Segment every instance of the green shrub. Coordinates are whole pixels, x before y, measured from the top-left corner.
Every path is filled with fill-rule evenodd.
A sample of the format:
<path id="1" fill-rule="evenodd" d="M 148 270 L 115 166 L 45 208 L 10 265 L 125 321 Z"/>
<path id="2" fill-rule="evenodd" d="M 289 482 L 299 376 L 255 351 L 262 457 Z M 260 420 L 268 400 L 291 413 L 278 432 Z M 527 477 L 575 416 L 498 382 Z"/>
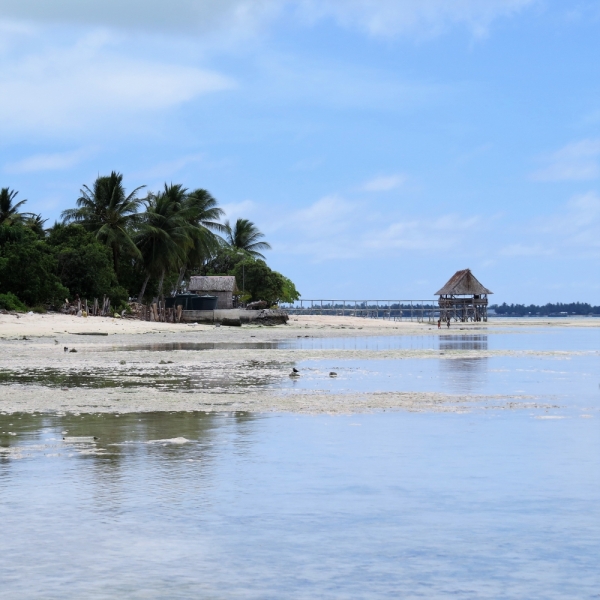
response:
<path id="1" fill-rule="evenodd" d="M 57 262 L 50 247 L 42 240 L 38 239 L 34 232 L 20 225 L 13 225 L 9 228 L 4 227 L 0 229 L 10 229 L 10 235 L 0 236 L 0 293 L 15 293 L 26 305 L 35 306 L 48 302 L 55 304 L 63 301 L 69 294 L 69 290 L 62 285 L 56 274 L 57 268 Z"/>
<path id="2" fill-rule="evenodd" d="M 4 294 L 0 294 L 0 308 L 11 311 L 26 312 L 27 308 L 19 299 L 17 296 L 10 292 Z"/>
<path id="3" fill-rule="evenodd" d="M 53 248 L 57 263 L 57 273 L 63 285 L 69 289 L 72 299 L 78 295 L 82 299 L 87 299 L 91 301 L 95 298 L 101 299 L 105 295 L 109 295 L 113 304 L 116 304 L 115 298 L 127 297 L 127 291 L 119 287 L 113 264 L 111 251 L 97 240 L 93 234 L 88 232 L 79 224 L 71 224 L 66 226 L 61 225 L 52 229 L 48 238 L 48 245 Z"/>

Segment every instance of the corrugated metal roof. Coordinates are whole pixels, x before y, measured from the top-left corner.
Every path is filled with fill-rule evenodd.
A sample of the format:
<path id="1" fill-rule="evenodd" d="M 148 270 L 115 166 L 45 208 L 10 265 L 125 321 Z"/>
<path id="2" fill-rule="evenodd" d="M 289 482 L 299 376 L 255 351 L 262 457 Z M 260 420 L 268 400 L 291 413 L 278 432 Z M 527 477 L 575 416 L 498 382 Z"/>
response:
<path id="1" fill-rule="evenodd" d="M 236 284 L 236 280 L 234 276 L 191 276 L 188 288 L 190 291 L 199 292 L 225 292 L 238 293 L 238 289 Z"/>
<path id="2" fill-rule="evenodd" d="M 493 293 L 482 285 L 471 272 L 470 269 L 458 270 L 439 291 L 434 294 L 437 295 L 470 295 L 493 294 Z"/>

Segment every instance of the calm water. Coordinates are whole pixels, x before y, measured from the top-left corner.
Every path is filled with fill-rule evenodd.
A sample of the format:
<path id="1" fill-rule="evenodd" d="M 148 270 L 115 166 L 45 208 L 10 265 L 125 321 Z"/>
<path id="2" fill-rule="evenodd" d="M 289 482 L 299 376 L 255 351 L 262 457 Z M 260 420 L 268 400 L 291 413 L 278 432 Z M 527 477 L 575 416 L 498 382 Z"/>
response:
<path id="1" fill-rule="evenodd" d="M 368 381 L 368 387 L 403 389 L 412 384 L 428 391 L 446 385 L 479 393 L 530 392 L 553 402 L 560 397 L 561 410 L 477 411 L 467 414 L 386 413 L 352 416 L 321 416 L 179 413 L 131 415 L 0 415 L 0 598 L 353 598 L 600 598 L 600 411 L 600 360 L 593 347 L 598 332 L 553 332 L 550 349 L 571 349 L 587 351 L 564 360 L 510 358 L 406 361 L 334 361 L 341 372 L 335 380 L 326 379 L 328 363 L 304 361 L 299 386 L 318 380 L 346 390 Z M 487 345 L 506 343 L 506 336 L 488 336 Z M 456 344 L 483 344 L 483 340 L 455 339 Z"/>

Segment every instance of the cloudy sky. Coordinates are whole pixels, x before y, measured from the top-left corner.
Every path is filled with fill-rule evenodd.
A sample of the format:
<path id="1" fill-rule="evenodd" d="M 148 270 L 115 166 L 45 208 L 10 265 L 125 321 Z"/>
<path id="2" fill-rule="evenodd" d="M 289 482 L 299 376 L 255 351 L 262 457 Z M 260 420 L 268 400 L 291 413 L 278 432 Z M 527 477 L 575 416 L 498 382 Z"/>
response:
<path id="1" fill-rule="evenodd" d="M 600 0 L 515 0 L 135 0 L 0 0 L 0 185 L 18 189 L 29 210 L 42 213 L 52 223 L 64 208 L 73 206 L 81 186 L 114 169 L 123 173 L 129 189 L 143 184 L 157 190 L 165 181 L 209 189 L 233 219 L 241 216 L 255 220 L 273 246 L 268 262 L 295 281 L 304 298 L 430 298 L 456 269 L 470 267 L 499 302 L 600 301 Z"/>

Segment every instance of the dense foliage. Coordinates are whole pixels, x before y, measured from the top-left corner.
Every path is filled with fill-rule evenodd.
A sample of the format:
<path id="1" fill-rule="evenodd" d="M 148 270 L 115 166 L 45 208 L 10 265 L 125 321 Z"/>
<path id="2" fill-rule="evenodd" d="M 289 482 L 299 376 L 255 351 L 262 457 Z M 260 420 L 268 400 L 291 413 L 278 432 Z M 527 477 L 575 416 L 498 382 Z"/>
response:
<path id="1" fill-rule="evenodd" d="M 10 225 L 1 225 L 1 229 L 11 228 L 10 232 L 4 231 L 0 232 L 0 265 L 0 293 L 11 293 L 17 296 L 21 301 L 30 306 L 34 306 L 44 303 L 49 302 L 54 304 L 60 302 L 69 295 L 69 290 L 63 285 L 58 276 L 58 267 L 57 260 L 51 247 L 28 228 L 18 223 Z"/>
<path id="2" fill-rule="evenodd" d="M 264 300 L 270 304 L 298 299 L 299 295 L 292 281 L 268 267 L 261 252 L 270 248 L 261 231 L 248 219 L 239 219 L 232 225 L 227 221 L 221 223 L 224 213 L 210 193 L 200 188 L 189 190 L 180 184 L 165 184 L 163 190 L 140 197 L 144 185 L 127 194 L 121 173 L 113 172 L 107 176 L 99 176 L 91 186 L 84 185 L 74 207 L 63 211 L 62 221 L 47 229 L 41 215 L 20 211 L 27 200 L 16 201 L 17 192 L 8 188 L 0 188 L 0 309 L 24 310 L 25 306 L 60 305 L 67 299 L 100 299 L 106 295 L 116 307 L 132 297 L 141 301 L 171 294 L 185 286 L 186 279 L 193 274 L 235 275 L 246 300 Z"/>
<path id="3" fill-rule="evenodd" d="M 262 260 L 246 249 L 242 250 L 236 247 L 228 246 L 221 246 L 214 255 L 203 267 L 202 274 L 211 275 L 235 275 L 238 289 L 242 292 L 242 299 L 249 302 L 263 300 L 272 305 L 282 302 L 293 302 L 301 297 L 292 281 L 281 274 L 273 270 Z"/>

